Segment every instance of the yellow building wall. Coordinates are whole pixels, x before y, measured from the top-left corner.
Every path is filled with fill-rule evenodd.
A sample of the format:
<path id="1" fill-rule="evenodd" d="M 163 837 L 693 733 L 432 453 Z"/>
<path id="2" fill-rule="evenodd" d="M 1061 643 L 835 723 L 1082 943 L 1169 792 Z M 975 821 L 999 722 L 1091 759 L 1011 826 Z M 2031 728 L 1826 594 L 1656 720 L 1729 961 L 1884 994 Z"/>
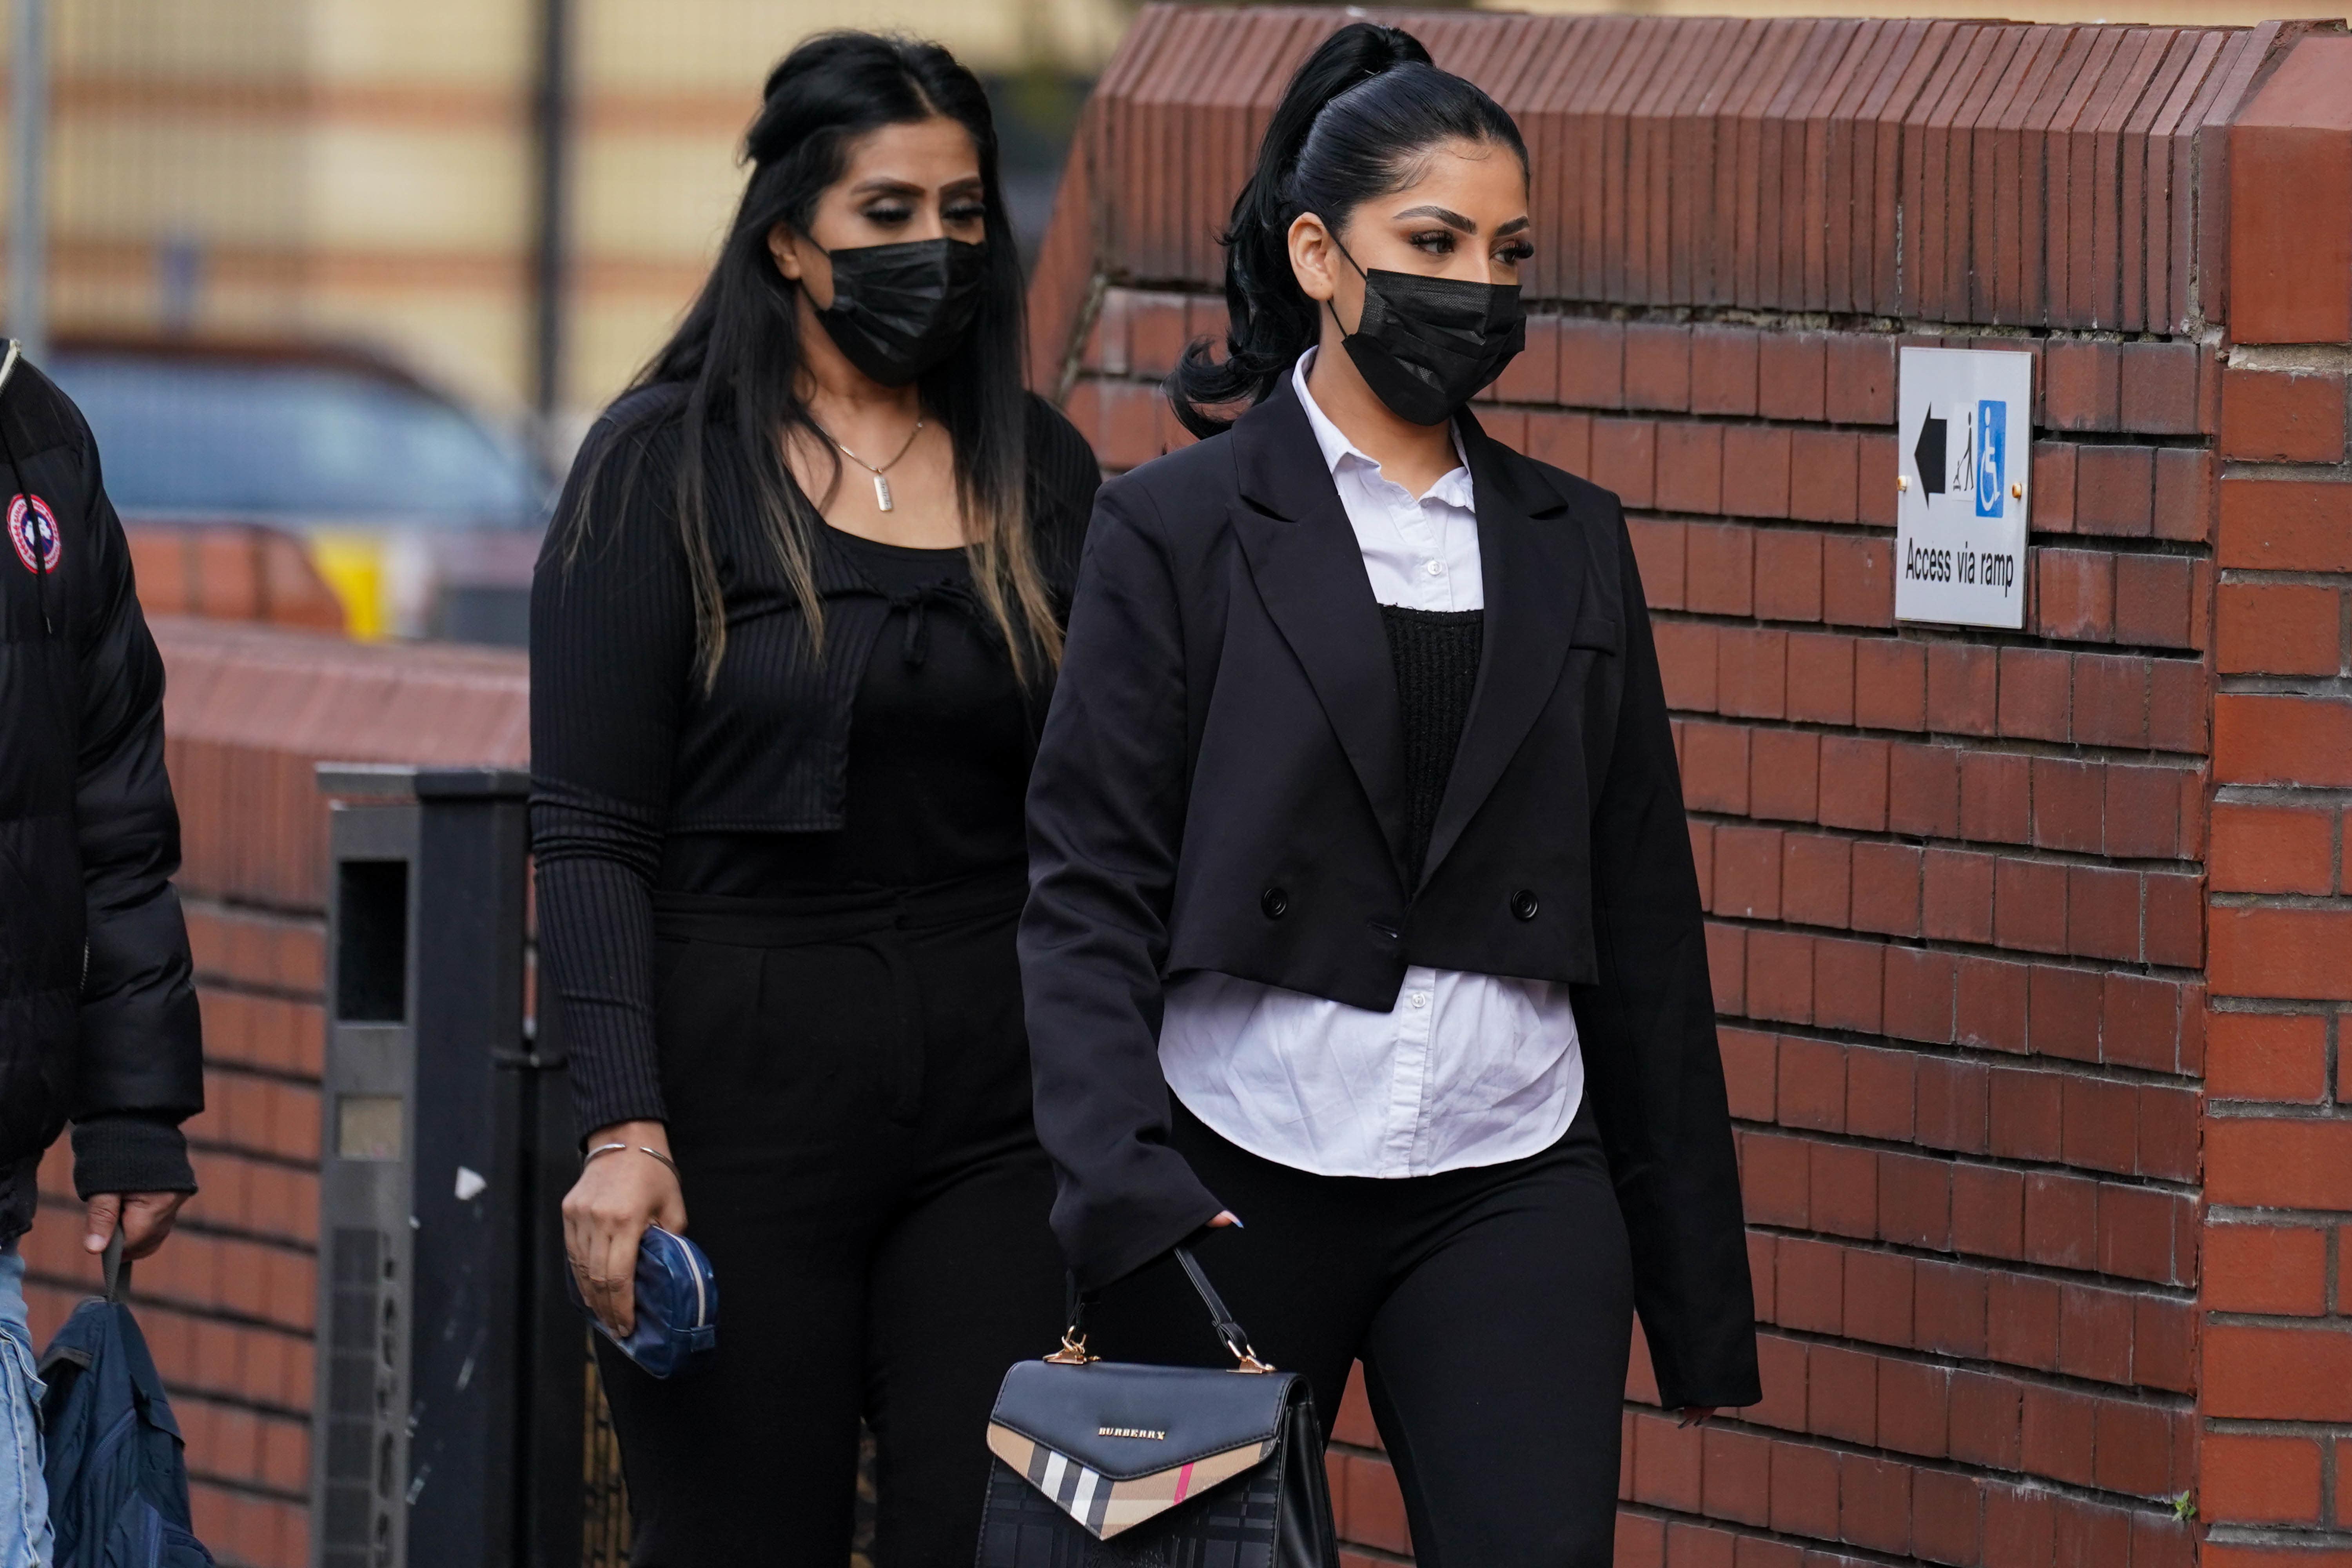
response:
<path id="1" fill-rule="evenodd" d="M 530 395 L 534 192 L 530 110 L 539 21 L 531 0 L 52 0 L 51 327 L 57 336 L 164 332 L 352 339 L 381 348 L 494 412 L 519 416 Z M 582 413 L 609 398 L 661 341 L 703 275 L 740 187 L 740 142 L 768 68 L 800 37 L 824 27 L 866 26 L 937 37 L 982 72 L 1039 64 L 1088 73 L 1108 57 L 1129 14 L 1128 0 L 901 0 L 878 7 L 849 0 L 574 0 L 572 259 L 563 401 Z"/>

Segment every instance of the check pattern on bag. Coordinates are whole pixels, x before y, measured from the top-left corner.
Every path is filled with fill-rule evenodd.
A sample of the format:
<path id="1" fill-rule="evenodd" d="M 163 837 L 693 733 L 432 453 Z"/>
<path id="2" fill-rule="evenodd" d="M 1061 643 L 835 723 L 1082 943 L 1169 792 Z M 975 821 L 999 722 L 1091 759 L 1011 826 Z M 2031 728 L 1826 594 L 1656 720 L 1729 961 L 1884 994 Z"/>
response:
<path id="1" fill-rule="evenodd" d="M 988 1445 L 1000 1460 L 1097 1538 L 1108 1540 L 1261 1463 L 1276 1447 L 1274 1436 L 1125 1479 L 1116 1479 L 999 1423 L 990 1424 Z"/>

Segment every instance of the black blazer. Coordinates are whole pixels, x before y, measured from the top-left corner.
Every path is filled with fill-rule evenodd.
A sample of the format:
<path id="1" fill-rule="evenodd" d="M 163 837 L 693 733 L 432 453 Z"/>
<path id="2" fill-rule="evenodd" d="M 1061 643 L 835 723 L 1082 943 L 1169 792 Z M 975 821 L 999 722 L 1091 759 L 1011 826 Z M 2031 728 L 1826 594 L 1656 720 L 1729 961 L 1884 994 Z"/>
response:
<path id="1" fill-rule="evenodd" d="M 1156 1057 L 1165 980 L 1202 968 L 1384 1012 L 1410 964 L 1570 983 L 1596 1114 L 1633 1241 L 1637 1300 L 1665 1403 L 1740 1405 L 1759 1398 L 1742 1214 L 1695 874 L 1660 677 L 1631 543 L 1614 495 L 1504 447 L 1462 416 L 1475 491 L 1486 610 L 1481 675 L 1418 886 L 1403 871 L 1406 808 L 1401 708 L 1381 620 L 1357 542 L 1288 378 L 1228 433 L 1159 459 L 1102 488 L 1085 550 L 1062 670 L 1031 783 L 1032 895 L 1019 932 L 1040 1137 L 1058 1168 L 1054 1225 L 1083 1285 L 1105 1284 L 1165 1251 L 1223 1207 L 1167 1142 L 1169 1096 Z"/>

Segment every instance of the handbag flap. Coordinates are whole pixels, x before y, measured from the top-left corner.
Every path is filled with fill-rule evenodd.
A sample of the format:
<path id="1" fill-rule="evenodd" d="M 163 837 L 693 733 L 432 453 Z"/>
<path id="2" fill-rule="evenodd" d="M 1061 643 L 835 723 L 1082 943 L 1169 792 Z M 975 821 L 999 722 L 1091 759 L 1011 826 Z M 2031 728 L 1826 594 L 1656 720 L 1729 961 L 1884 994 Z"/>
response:
<path id="1" fill-rule="evenodd" d="M 1269 1444 L 1276 1437 L 1297 1373 L 1252 1374 L 1201 1368 L 1100 1362 L 1079 1366 L 1029 1360 L 1010 1368 L 991 1420 L 1114 1479 L 1131 1479 L 1249 1446 Z"/>

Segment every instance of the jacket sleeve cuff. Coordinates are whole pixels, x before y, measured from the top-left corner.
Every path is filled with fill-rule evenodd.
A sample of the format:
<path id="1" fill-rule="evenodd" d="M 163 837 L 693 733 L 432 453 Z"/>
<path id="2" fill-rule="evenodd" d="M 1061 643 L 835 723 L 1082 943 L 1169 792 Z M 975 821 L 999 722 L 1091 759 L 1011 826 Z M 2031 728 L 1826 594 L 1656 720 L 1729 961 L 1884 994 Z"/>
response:
<path id="1" fill-rule="evenodd" d="M 72 1131 L 77 1194 L 85 1201 L 100 1194 L 145 1192 L 194 1192 L 197 1186 L 187 1152 L 185 1136 L 174 1121 L 138 1114 L 114 1114 L 76 1122 Z"/>
<path id="2" fill-rule="evenodd" d="M 1131 1178 L 1124 1183 L 1066 1181 L 1055 1203 L 1052 1221 L 1080 1289 L 1098 1290 L 1160 1257 L 1206 1226 L 1225 1205 L 1201 1183 L 1181 1154 L 1164 1145 L 1137 1145 L 1135 1168 L 1122 1173 Z"/>

